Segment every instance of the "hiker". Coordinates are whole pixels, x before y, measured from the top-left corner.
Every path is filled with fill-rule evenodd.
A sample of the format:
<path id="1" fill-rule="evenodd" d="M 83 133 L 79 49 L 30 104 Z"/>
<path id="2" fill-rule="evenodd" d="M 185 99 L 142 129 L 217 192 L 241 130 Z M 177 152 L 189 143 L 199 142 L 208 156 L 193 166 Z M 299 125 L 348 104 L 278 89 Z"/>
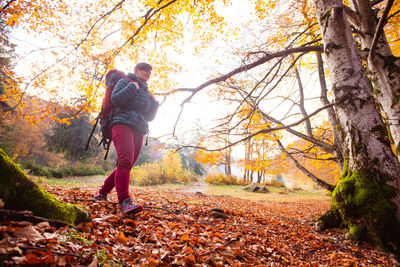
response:
<path id="1" fill-rule="evenodd" d="M 111 94 L 111 101 L 113 105 L 112 131 L 112 138 L 116 151 L 118 160 L 116 168 L 106 179 L 103 185 L 95 197 L 95 201 L 107 201 L 107 196 L 115 186 L 117 192 L 118 200 L 121 210 L 125 214 L 132 214 L 140 212 L 143 208 L 143 205 L 133 203 L 129 194 L 130 171 L 138 158 L 142 147 L 143 139 L 144 135 L 148 134 L 148 121 L 154 120 L 158 107 L 158 103 L 153 96 L 148 90 L 147 81 L 149 80 L 152 70 L 152 65 L 142 62 L 136 65 L 134 69 L 134 73 L 128 73 L 126 78 L 119 79 L 114 88 Z M 117 75 L 118 71 L 112 72 L 111 70 L 106 76 L 106 87 L 113 79 L 113 75 Z"/>

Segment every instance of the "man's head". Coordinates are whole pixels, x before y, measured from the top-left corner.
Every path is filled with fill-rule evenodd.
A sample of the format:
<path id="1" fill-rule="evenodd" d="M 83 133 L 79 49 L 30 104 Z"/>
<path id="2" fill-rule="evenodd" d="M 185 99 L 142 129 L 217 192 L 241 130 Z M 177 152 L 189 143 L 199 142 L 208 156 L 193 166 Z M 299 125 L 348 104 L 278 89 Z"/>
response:
<path id="1" fill-rule="evenodd" d="M 134 69 L 134 72 L 137 77 L 139 81 L 144 83 L 148 81 L 150 77 L 152 71 L 152 67 L 150 64 L 143 62 L 141 62 L 136 65 Z"/>

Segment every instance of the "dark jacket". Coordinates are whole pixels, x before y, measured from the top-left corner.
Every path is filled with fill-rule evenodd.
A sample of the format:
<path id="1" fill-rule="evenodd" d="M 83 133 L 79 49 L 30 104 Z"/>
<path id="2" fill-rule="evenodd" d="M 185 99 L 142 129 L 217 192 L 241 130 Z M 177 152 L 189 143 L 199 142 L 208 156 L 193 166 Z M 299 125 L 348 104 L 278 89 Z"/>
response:
<path id="1" fill-rule="evenodd" d="M 111 101 L 114 106 L 113 110 L 114 114 L 112 122 L 112 125 L 121 124 L 127 125 L 144 135 L 148 133 L 149 130 L 148 125 L 148 121 L 154 120 L 158 107 L 159 103 L 155 100 L 153 95 L 148 90 L 147 84 L 138 81 L 136 75 L 132 73 L 128 73 L 128 78 L 123 78 L 118 81 L 111 95 Z M 131 81 L 136 81 L 139 85 L 139 91 L 136 87 Z"/>

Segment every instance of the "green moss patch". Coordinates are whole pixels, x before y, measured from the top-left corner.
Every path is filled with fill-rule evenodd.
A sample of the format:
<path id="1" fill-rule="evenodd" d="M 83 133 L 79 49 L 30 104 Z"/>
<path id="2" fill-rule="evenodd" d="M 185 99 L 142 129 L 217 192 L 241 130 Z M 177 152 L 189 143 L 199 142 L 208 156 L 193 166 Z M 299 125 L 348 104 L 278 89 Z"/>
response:
<path id="1" fill-rule="evenodd" d="M 4 151 L 0 149 L 0 197 L 5 203 L 5 209 L 24 210 L 31 210 L 35 215 L 54 220 L 64 221 L 69 224 L 73 225 L 83 221 L 90 221 L 90 214 L 84 210 L 75 205 L 64 202 L 59 200 L 30 180 L 28 178 L 25 174 L 7 155 Z"/>
<path id="2" fill-rule="evenodd" d="M 353 235 L 356 239 L 369 241 L 392 252 L 399 253 L 400 245 L 400 225 L 395 216 L 395 206 L 390 200 L 396 190 L 387 184 L 387 179 L 382 179 L 379 183 L 376 178 L 377 174 L 372 174 L 366 171 L 356 170 L 352 172 L 347 169 L 343 171 L 343 175 L 336 187 L 332 195 L 332 208 L 339 211 L 344 222 L 349 228 L 349 233 Z"/>

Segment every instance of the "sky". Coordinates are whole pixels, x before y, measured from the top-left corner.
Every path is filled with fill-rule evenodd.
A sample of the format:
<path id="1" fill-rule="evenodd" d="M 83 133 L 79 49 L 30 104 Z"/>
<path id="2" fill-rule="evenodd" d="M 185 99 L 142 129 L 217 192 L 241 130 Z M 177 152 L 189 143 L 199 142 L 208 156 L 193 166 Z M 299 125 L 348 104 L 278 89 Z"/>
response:
<path id="1" fill-rule="evenodd" d="M 207 81 L 212 74 L 219 73 L 223 74 L 232 70 L 234 66 L 232 63 L 235 59 L 231 58 L 226 58 L 218 64 L 215 63 L 215 54 L 226 49 L 223 43 L 218 40 L 209 44 L 208 49 L 209 53 L 203 53 L 210 56 L 199 56 L 195 55 L 193 46 L 189 41 L 185 42 L 184 50 L 182 54 L 171 53 L 171 58 L 183 67 L 183 71 L 175 75 L 177 84 L 177 88 L 194 88 Z M 186 104 L 177 128 L 177 137 L 190 143 L 191 139 L 196 140 L 195 132 L 199 125 L 205 128 L 209 127 L 215 123 L 215 119 L 220 118 L 224 113 L 224 108 L 221 103 L 211 102 L 209 97 L 205 94 L 209 90 L 213 90 L 214 86 L 211 86 L 195 96 L 190 103 Z M 172 132 L 180 109 L 180 103 L 191 94 L 182 92 L 167 98 L 166 102 L 162 104 L 154 121 L 150 123 L 151 137 L 161 137 Z M 232 5 L 228 7 L 218 6 L 216 8 L 219 14 L 223 16 L 232 28 L 245 26 L 251 17 L 251 10 L 247 1 L 237 0 L 232 0 Z M 122 61 L 120 68 L 124 68 Z M 151 86 L 151 79 L 149 83 Z"/>
<path id="2" fill-rule="evenodd" d="M 193 88 L 198 86 L 209 79 L 210 75 L 218 73 L 224 74 L 237 67 L 240 62 L 238 58 L 224 56 L 224 51 L 232 48 L 224 46 L 226 45 L 218 40 L 209 44 L 207 56 L 197 56 L 194 52 L 193 45 L 189 42 L 185 42 L 185 46 L 182 54 L 171 53 L 171 57 L 185 69 L 181 72 L 176 74 L 175 77 L 177 83 L 177 87 Z M 193 144 L 196 140 L 195 130 L 198 128 L 207 128 L 216 123 L 216 119 L 223 117 L 225 108 L 228 108 L 217 102 L 212 102 L 205 92 L 213 90 L 214 86 L 211 86 L 194 97 L 189 104 L 185 105 L 184 113 L 178 125 L 177 132 L 177 137 L 186 143 Z M 171 141 L 169 136 L 165 137 L 165 135 L 172 133 L 180 108 L 181 101 L 190 95 L 187 93 L 179 93 L 169 98 L 161 105 L 155 120 L 150 123 L 150 136 L 155 138 L 162 137 L 160 141 Z M 232 5 L 229 7 L 217 7 L 219 14 L 224 16 L 230 27 L 235 28 L 244 28 L 248 27 L 252 17 L 251 10 L 247 1 L 237 0 L 232 0 Z M 22 53 L 26 53 L 32 49 L 43 48 L 43 43 L 51 38 L 44 35 L 39 38 L 33 38 L 26 33 L 18 30 L 14 32 L 15 40 L 18 45 L 17 49 Z M 47 57 L 37 56 L 33 53 L 23 60 L 40 61 L 44 66 L 53 60 L 50 53 Z M 17 66 L 17 71 L 25 72 L 29 72 L 27 61 L 22 61 Z M 239 33 L 240 44 L 247 42 L 246 30 Z M 126 71 L 133 71 L 126 69 L 126 65 L 121 61 L 116 61 L 116 68 Z M 68 88 L 62 88 L 63 89 L 56 94 L 68 94 Z M 216 55 L 221 62 L 215 63 Z M 242 154 L 241 148 L 237 148 L 240 152 L 236 154 Z M 231 43 L 231 47 L 235 47 L 235 43 Z M 151 87 L 152 82 L 150 79 L 149 83 Z M 159 98 L 160 103 L 163 98 Z"/>

